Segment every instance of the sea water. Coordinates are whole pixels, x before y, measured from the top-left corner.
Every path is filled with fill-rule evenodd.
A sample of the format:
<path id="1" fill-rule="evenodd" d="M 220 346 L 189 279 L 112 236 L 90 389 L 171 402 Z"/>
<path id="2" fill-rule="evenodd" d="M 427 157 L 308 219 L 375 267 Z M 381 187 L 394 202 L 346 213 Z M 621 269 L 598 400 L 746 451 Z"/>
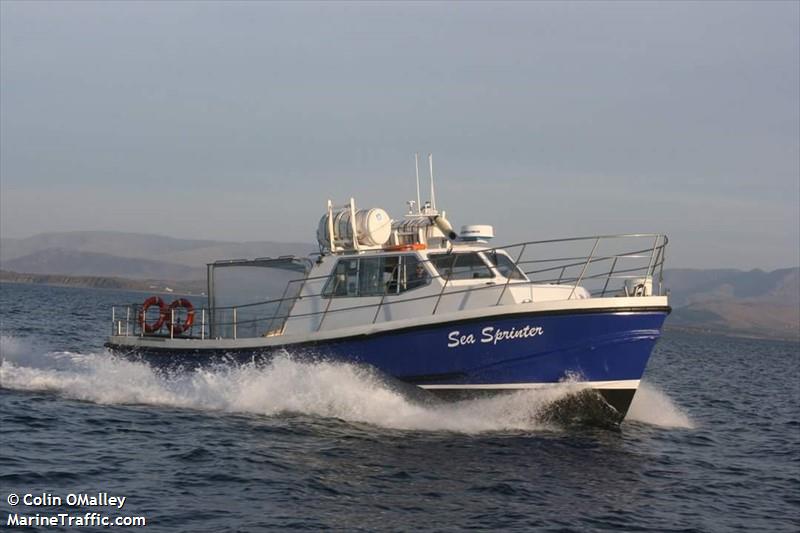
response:
<path id="1" fill-rule="evenodd" d="M 2 284 L 0 295 L 0 530 L 17 528 L 7 523 L 9 515 L 99 515 L 147 518 L 146 531 L 247 531 L 300 529 L 371 530 L 450 530 L 454 529 L 726 531 L 733 530 L 797 531 L 800 526 L 800 402 L 797 343 L 693 335 L 668 331 L 659 342 L 626 420 L 616 429 L 552 422 L 540 416 L 554 400 L 574 392 L 573 383 L 555 391 L 534 391 L 448 404 L 429 402 L 369 368 L 323 361 L 309 362 L 285 353 L 265 367 L 218 367 L 169 375 L 107 353 L 101 345 L 111 329 L 110 305 L 144 300 L 145 295 L 115 291 Z M 125 498 L 124 507 L 66 504 L 69 495 L 76 498 Z M 38 526 L 39 531 L 108 529 L 88 522 L 80 526 Z M 9 504 L 10 495 L 39 497 L 42 505 Z"/>

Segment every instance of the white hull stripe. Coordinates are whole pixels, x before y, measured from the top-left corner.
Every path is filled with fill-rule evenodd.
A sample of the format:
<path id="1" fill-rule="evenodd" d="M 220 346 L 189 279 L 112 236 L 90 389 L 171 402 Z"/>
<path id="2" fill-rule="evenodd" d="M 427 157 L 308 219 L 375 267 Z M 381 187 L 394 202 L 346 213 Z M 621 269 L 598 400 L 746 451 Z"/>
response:
<path id="1" fill-rule="evenodd" d="M 444 389 L 465 390 L 491 390 L 540 389 L 549 388 L 567 385 L 583 386 L 594 389 L 638 389 L 641 380 L 619 380 L 617 381 L 572 381 L 556 383 L 513 383 L 491 384 L 445 384 L 417 385 L 421 388 L 434 390 Z"/>

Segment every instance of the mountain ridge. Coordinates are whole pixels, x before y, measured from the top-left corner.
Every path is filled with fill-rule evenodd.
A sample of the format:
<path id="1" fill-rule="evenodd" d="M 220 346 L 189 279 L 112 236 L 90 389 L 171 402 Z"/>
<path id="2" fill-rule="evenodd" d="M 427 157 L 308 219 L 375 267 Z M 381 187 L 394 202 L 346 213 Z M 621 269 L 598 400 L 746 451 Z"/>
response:
<path id="1" fill-rule="evenodd" d="M 102 277 L 113 277 L 137 279 L 159 278 L 166 279 L 189 279 L 200 278 L 205 275 L 205 269 L 196 268 L 186 265 L 154 260 L 119 256 L 109 254 L 71 250 L 62 248 L 48 248 L 25 256 L 0 263 L 4 270 L 33 274 Z"/>
<path id="2" fill-rule="evenodd" d="M 289 255 L 301 252 L 306 254 L 316 249 L 312 243 L 303 243 L 267 241 L 227 241 L 178 238 L 151 234 L 108 231 L 72 231 L 43 233 L 21 239 L 7 238 L 0 239 L 0 265 L 47 249 L 61 249 L 79 252 L 98 253 L 122 257 L 153 260 L 199 267 L 216 260 L 237 256 L 247 250 L 251 250 L 256 253 L 270 251 L 280 252 L 279 255 Z"/>

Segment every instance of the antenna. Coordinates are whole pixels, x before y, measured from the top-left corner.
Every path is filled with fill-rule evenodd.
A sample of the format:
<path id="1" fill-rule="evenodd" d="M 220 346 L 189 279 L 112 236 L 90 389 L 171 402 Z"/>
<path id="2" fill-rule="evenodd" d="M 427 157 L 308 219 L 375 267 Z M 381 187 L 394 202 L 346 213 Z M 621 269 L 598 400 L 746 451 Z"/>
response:
<path id="1" fill-rule="evenodd" d="M 419 176 L 418 153 L 415 153 L 415 159 L 416 181 L 417 203 L 417 207 L 418 213 L 421 213 L 421 206 L 420 189 Z"/>
<path id="2" fill-rule="evenodd" d="M 436 210 L 435 193 L 433 171 L 432 154 L 429 153 L 428 156 L 429 164 L 430 180 L 431 198 L 430 196 L 431 203 L 431 207 L 434 211 Z"/>

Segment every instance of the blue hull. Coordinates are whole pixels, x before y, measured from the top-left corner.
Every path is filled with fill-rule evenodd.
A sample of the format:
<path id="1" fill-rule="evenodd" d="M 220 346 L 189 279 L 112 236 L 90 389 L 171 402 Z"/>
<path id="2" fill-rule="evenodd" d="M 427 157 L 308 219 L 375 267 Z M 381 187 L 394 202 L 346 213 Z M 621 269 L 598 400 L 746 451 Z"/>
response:
<path id="1" fill-rule="evenodd" d="M 317 346 L 316 350 L 324 355 L 370 364 L 399 379 L 419 385 L 495 385 L 557 383 L 570 376 L 586 381 L 639 380 L 642 376 L 667 314 L 667 310 L 642 312 L 540 315 L 481 319 L 475 322 L 450 324 L 355 339 L 349 339 Z"/>
<path id="2" fill-rule="evenodd" d="M 221 351 L 213 349 L 181 352 L 139 348 L 138 355 L 159 366 L 181 366 L 185 368 L 220 360 L 245 362 L 268 357 L 278 351 L 301 355 L 321 356 L 349 362 L 369 364 L 400 380 L 417 385 L 506 387 L 516 384 L 541 384 L 556 383 L 570 377 L 592 382 L 603 381 L 636 380 L 641 378 L 669 310 L 665 307 L 653 309 L 591 311 L 563 313 L 531 313 L 491 317 L 383 332 L 320 342 Z M 110 344 L 112 350 L 129 352 L 132 347 Z"/>

